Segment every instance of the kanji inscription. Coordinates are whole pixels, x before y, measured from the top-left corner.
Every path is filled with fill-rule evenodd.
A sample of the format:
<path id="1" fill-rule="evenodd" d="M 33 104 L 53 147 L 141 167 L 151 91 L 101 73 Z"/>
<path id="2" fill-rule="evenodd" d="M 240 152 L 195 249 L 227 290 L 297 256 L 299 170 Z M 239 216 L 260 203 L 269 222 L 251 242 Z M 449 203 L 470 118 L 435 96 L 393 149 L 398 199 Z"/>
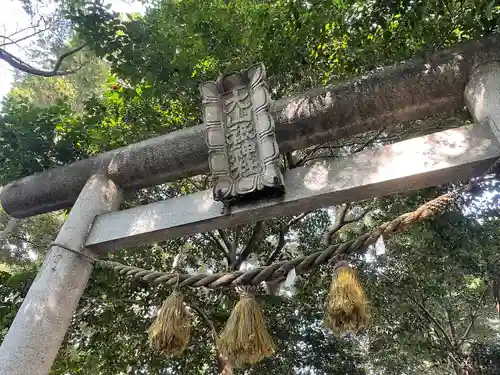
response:
<path id="1" fill-rule="evenodd" d="M 216 81 L 206 82 L 200 86 L 203 102 L 204 121 L 206 128 L 206 140 L 209 150 L 209 164 L 214 182 L 214 199 L 228 203 L 233 202 L 241 198 L 258 195 L 266 197 L 278 195 L 283 193 L 283 177 L 279 164 L 279 152 L 274 132 L 274 123 L 269 111 L 269 96 L 267 84 L 265 80 L 265 69 L 262 64 L 258 64 L 245 71 L 227 76 L 223 76 Z"/>

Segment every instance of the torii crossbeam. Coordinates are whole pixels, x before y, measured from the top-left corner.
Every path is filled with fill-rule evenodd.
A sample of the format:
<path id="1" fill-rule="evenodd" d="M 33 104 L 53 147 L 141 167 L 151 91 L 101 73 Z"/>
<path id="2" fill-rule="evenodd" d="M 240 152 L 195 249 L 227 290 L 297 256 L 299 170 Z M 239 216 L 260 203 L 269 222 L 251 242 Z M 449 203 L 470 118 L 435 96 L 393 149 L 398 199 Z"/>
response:
<path id="1" fill-rule="evenodd" d="M 479 40 L 458 44 L 454 48 L 434 54 L 425 59 L 412 60 L 402 65 L 387 68 L 342 84 L 314 89 L 295 97 L 283 99 L 271 104 L 270 110 L 276 125 L 276 136 L 281 152 L 287 152 L 372 130 L 378 130 L 388 125 L 422 118 L 441 113 L 448 113 L 465 108 L 463 91 L 472 69 L 481 64 L 500 59 L 500 36 L 496 35 Z M 0 195 L 0 202 L 5 211 L 14 217 L 21 218 L 72 206 L 89 177 L 99 171 L 103 171 L 124 190 L 142 188 L 208 172 L 208 151 L 204 137 L 204 125 L 199 125 L 154 138 L 42 173 L 24 178 L 5 186 Z"/>

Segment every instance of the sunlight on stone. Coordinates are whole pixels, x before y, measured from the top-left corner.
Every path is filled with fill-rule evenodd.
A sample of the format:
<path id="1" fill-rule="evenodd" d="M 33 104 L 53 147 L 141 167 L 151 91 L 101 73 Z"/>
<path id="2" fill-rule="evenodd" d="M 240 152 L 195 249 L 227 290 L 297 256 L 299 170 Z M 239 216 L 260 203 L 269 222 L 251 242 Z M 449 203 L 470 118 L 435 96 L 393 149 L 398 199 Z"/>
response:
<path id="1" fill-rule="evenodd" d="M 323 165 L 315 164 L 311 169 L 304 178 L 304 183 L 305 187 L 311 190 L 315 191 L 323 189 L 327 185 L 328 181 L 328 172 L 327 168 Z"/>
<path id="2" fill-rule="evenodd" d="M 463 133 L 455 132 L 446 132 L 446 136 L 441 136 L 436 140 L 441 143 L 441 145 L 439 150 L 440 154 L 448 156 L 458 156 L 463 154 L 467 152 L 468 146 L 468 141 Z"/>
<path id="3" fill-rule="evenodd" d="M 485 89 L 486 91 L 485 85 L 481 85 L 479 90 L 476 85 L 476 88 L 475 86 L 474 99 L 475 103 L 474 104 L 474 116 L 477 120 L 482 121 L 485 116 L 484 114 L 486 110 L 485 101 L 484 99 L 485 95 Z"/>
<path id="4" fill-rule="evenodd" d="M 156 221 L 159 217 L 155 210 L 147 210 L 138 218 L 134 221 L 130 228 L 129 235 L 132 235 L 151 231 L 154 229 Z"/>
<path id="5" fill-rule="evenodd" d="M 211 209 L 216 203 L 213 199 L 211 190 L 206 190 L 208 191 L 203 192 L 203 194 L 199 199 L 198 208 L 198 212 L 207 212 L 211 210 Z"/>
<path id="6" fill-rule="evenodd" d="M 387 155 L 386 156 L 386 162 L 378 169 L 378 180 L 384 180 L 389 179 L 392 177 L 398 177 L 401 175 L 401 171 L 405 171 L 407 175 L 418 173 L 422 169 L 422 165 L 426 158 L 422 153 L 418 154 L 404 154 L 400 145 L 396 145 L 391 149 L 386 150 Z"/>
<path id="7" fill-rule="evenodd" d="M 392 176 L 397 177 L 401 176 L 401 170 L 406 175 L 418 174 L 424 171 L 431 166 L 435 166 L 445 167 L 450 165 L 449 157 L 457 157 L 467 152 L 468 147 L 468 141 L 464 135 L 456 132 L 445 132 L 439 135 L 433 136 L 432 142 L 429 142 L 429 138 L 418 138 L 392 145 L 386 152 L 387 154 L 382 167 L 379 170 L 379 175 L 381 180 L 389 179 Z M 416 152 L 407 152 L 412 149 Z"/>
<path id="8" fill-rule="evenodd" d="M 44 315 L 42 311 L 39 311 L 42 309 L 41 305 L 38 305 L 30 301 L 31 302 L 28 302 L 24 308 L 24 315 L 29 316 L 31 321 L 35 324 L 41 321 Z M 51 303 L 51 298 L 48 303 L 47 309 L 48 308 L 54 308 L 53 303 Z"/>

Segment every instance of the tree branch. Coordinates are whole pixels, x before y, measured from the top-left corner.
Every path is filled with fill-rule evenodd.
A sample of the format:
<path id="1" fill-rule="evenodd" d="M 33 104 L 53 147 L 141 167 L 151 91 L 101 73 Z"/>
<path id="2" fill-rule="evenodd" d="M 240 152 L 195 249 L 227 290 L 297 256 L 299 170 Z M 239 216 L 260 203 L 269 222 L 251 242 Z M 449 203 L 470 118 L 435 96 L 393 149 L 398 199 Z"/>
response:
<path id="1" fill-rule="evenodd" d="M 458 347 L 453 345 L 452 341 L 443 327 L 435 317 L 427 310 L 423 304 L 412 297 L 406 293 L 404 293 L 406 299 L 416 305 L 425 315 L 427 322 L 431 324 L 431 328 L 435 331 L 439 331 L 445 339 L 446 343 L 450 350 L 446 350 L 446 355 L 460 367 L 462 367 L 462 365 L 455 356 L 457 352 Z M 382 273 L 380 275 L 384 277 L 389 283 L 394 284 L 392 280 L 388 277 Z M 420 317 L 420 313 L 416 310 L 416 314 Z"/>
<path id="2" fill-rule="evenodd" d="M 233 240 L 230 245 L 230 255 L 231 261 L 229 265 L 230 266 L 236 262 L 238 245 L 239 243 L 239 238 L 241 231 L 241 226 L 236 226 L 235 230 L 234 231 L 234 236 Z M 228 239 L 227 240 L 229 243 Z"/>
<path id="3" fill-rule="evenodd" d="M 264 234 L 263 226 L 264 226 L 263 221 L 259 221 L 255 223 L 252 234 L 245 247 L 238 256 L 231 269 L 237 270 L 241 265 L 248 257 L 251 254 L 255 247 L 261 240 Z"/>
<path id="4" fill-rule="evenodd" d="M 332 235 L 339 231 L 345 224 L 345 218 L 347 214 L 349 208 L 351 204 L 349 203 L 343 204 L 345 205 L 340 206 L 339 212 L 337 215 L 334 225 L 328 230 L 327 235 L 325 241 L 327 245 L 331 244 L 331 240 L 329 239 L 333 236 Z"/>
<path id="5" fill-rule="evenodd" d="M 231 255 L 232 246 L 227 236 L 225 231 L 221 229 L 217 229 L 217 233 L 218 233 L 222 241 L 222 242 L 227 250 L 228 254 Z"/>
<path id="6" fill-rule="evenodd" d="M 346 219 L 347 214 L 350 207 L 350 202 L 341 206 L 334 225 L 327 231 L 324 237 L 324 244 L 329 247 L 333 242 L 333 236 L 341 229 L 345 226 L 363 219 L 370 210 L 370 208 L 365 209 L 361 214 L 353 218 Z"/>
<path id="7" fill-rule="evenodd" d="M 15 33 L 10 36 L 0 36 L 0 38 L 3 38 L 10 41 L 11 42 L 1 44 L 0 47 L 3 47 L 14 44 L 17 44 L 23 41 L 39 34 L 48 30 L 50 28 L 48 25 L 48 27 L 38 30 L 30 34 L 19 39 L 15 40 L 11 37 L 17 33 Z"/>
<path id="8" fill-rule="evenodd" d="M 59 57 L 53 70 L 49 71 L 38 69 L 26 63 L 20 59 L 1 48 L 0 49 L 0 59 L 4 60 L 10 65 L 15 68 L 26 73 L 46 77 L 63 76 L 75 73 L 84 66 L 81 66 L 77 69 L 66 71 L 59 71 L 59 69 L 65 58 L 66 58 L 83 49 L 86 45 L 86 43 L 65 53 Z"/>
<path id="9" fill-rule="evenodd" d="M 194 186 L 197 191 L 200 191 L 204 190 L 201 186 L 197 185 L 193 180 L 194 179 L 188 178 L 187 179 L 187 180 L 190 184 Z"/>
<path id="10" fill-rule="evenodd" d="M 14 233 L 11 233 L 10 236 L 11 237 L 18 240 L 30 245 L 33 247 L 33 250 L 42 250 L 46 247 L 39 244 L 38 244 L 24 237 Z"/>
<path id="11" fill-rule="evenodd" d="M 81 45 L 80 46 L 68 51 L 60 56 L 55 65 L 53 71 L 59 71 L 59 69 L 64 60 L 65 59 L 70 56 L 78 52 L 84 48 L 85 48 L 87 44 L 85 43 Z"/>
<path id="12" fill-rule="evenodd" d="M 482 294 L 479 299 L 473 312 L 471 315 L 471 320 L 463 335 L 459 342 L 460 345 L 466 340 L 470 332 L 474 325 L 475 321 L 477 317 L 482 303 L 487 293 L 487 288 Z"/>
<path id="13" fill-rule="evenodd" d="M 277 260 L 277 259 L 286 243 L 285 238 L 287 231 L 286 229 L 285 231 L 285 227 L 284 227 L 280 229 L 278 237 L 278 241 L 275 248 L 271 254 L 266 262 L 266 266 L 268 266 Z"/>
<path id="14" fill-rule="evenodd" d="M 205 190 L 207 188 L 209 180 L 210 180 L 210 174 L 207 174 L 204 179 L 203 184 L 203 190 Z"/>
<path id="15" fill-rule="evenodd" d="M 47 23 L 43 17 L 41 17 L 36 24 L 32 24 L 29 26 L 17 30 L 8 36 L 8 37 L 12 39 L 14 36 L 30 29 L 35 29 L 40 26 L 40 24 L 42 20 L 46 23 Z M 6 29 L 4 25 L 4 32 L 6 32 Z"/>
<path id="16" fill-rule="evenodd" d="M 227 261 L 230 266 L 231 263 L 231 258 L 229 252 L 229 251 L 225 246 L 223 242 L 216 236 L 213 233 L 209 232 L 205 232 L 207 233 L 202 233 L 203 236 L 208 238 L 223 254 Z"/>
<path id="17" fill-rule="evenodd" d="M 345 142 L 334 145 L 330 143 L 318 145 L 311 149 L 306 152 L 306 155 L 294 164 L 295 167 L 303 165 L 308 162 L 314 160 L 327 158 L 327 156 L 314 156 L 316 152 L 322 149 L 330 149 L 330 158 L 336 157 L 335 156 L 332 149 L 337 148 L 341 148 L 349 146 L 353 146 L 359 144 L 358 142 Z M 373 137 L 366 141 L 355 149 L 351 154 L 357 153 L 363 150 L 369 146 L 377 140 L 384 131 L 385 131 L 386 127 L 382 127 Z"/>
<path id="18" fill-rule="evenodd" d="M 200 317 L 203 320 L 210 330 L 214 344 L 217 364 L 219 375 L 232 375 L 232 368 L 231 364 L 226 360 L 228 359 L 223 358 L 218 349 L 217 344 L 217 338 L 218 334 L 211 319 L 209 319 L 205 312 L 197 306 L 189 302 L 190 309 L 191 307 Z"/>
<path id="19" fill-rule="evenodd" d="M 430 323 L 434 324 L 436 328 L 440 331 L 448 344 L 450 348 L 454 350 L 455 348 L 450 338 L 447 333 L 443 327 L 439 322 L 425 307 L 425 306 L 415 299 L 409 296 L 406 297 L 422 310 L 428 319 Z"/>
<path id="20" fill-rule="evenodd" d="M 189 302 L 189 307 L 196 311 L 196 312 L 205 323 L 211 331 L 212 337 L 214 341 L 214 345 L 216 345 L 217 341 L 217 336 L 218 336 L 217 332 L 213 323 L 208 317 L 202 309 L 196 305 Z"/>
<path id="21" fill-rule="evenodd" d="M 266 267 L 276 261 L 286 243 L 285 237 L 288 232 L 290 228 L 299 222 L 312 212 L 305 212 L 293 219 L 285 225 L 281 227 L 278 235 L 278 241 L 275 248 L 271 254 L 266 262 Z"/>
<path id="22" fill-rule="evenodd" d="M 309 211 L 301 214 L 295 218 L 290 221 L 286 226 L 287 229 L 291 228 L 293 226 L 298 223 L 311 213 L 313 212 Z"/>
<path id="23" fill-rule="evenodd" d="M 321 149 L 329 149 L 331 154 L 330 157 L 334 157 L 332 150 L 333 146 L 329 145 L 320 144 L 309 150 L 304 157 L 300 159 L 295 163 L 294 162 L 294 167 L 302 166 L 303 165 L 307 162 L 316 159 L 314 158 L 309 158 Z M 321 156 L 322 159 L 326 156 Z M 342 147 L 338 147 L 336 148 L 340 148 Z"/>
<path id="24" fill-rule="evenodd" d="M 386 128 L 384 127 L 383 127 L 371 138 L 353 151 L 353 155 L 355 153 L 357 153 L 363 150 L 375 142 Z"/>
<path id="25" fill-rule="evenodd" d="M 446 307 L 445 312 L 446 316 L 448 325 L 450 330 L 451 339 L 453 339 L 454 346 L 456 346 L 457 342 L 456 330 L 451 317 L 451 313 L 449 309 L 447 308 Z"/>
<path id="26" fill-rule="evenodd" d="M 293 156 L 291 152 L 288 152 L 284 154 L 285 162 L 285 168 L 288 169 L 292 169 L 296 167 L 297 165 L 294 161 L 294 160 Z"/>

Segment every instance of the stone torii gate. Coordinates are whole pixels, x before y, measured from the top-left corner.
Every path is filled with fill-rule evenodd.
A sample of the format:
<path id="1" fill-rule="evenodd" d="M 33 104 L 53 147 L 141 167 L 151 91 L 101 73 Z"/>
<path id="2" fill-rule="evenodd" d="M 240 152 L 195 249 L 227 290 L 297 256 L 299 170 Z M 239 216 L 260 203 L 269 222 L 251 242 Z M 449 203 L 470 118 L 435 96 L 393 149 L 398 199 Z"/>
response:
<path id="1" fill-rule="evenodd" d="M 205 191 L 117 212 L 123 190 L 146 187 L 208 172 L 208 151 L 202 125 L 168 134 L 13 182 L 2 189 L 0 200 L 5 211 L 13 217 L 22 218 L 73 206 L 70 213 L 22 304 L 0 348 L 0 375 L 47 375 L 50 370 L 93 267 L 89 260 L 70 249 L 95 257 L 104 252 L 165 239 L 323 207 L 336 204 L 422 188 L 479 176 L 500 156 L 500 37 L 496 36 L 465 43 L 425 59 L 390 68 L 341 85 L 312 90 L 298 97 L 282 100 L 272 104 L 270 111 L 276 125 L 276 136 L 281 152 L 289 152 L 338 138 L 381 128 L 387 124 L 418 119 L 467 107 L 476 123 L 358 153 L 342 159 L 328 160 L 286 171 L 283 178 L 285 194 L 277 197 L 232 206 L 230 212 L 224 212 L 222 202 L 215 201 L 211 191 Z"/>

